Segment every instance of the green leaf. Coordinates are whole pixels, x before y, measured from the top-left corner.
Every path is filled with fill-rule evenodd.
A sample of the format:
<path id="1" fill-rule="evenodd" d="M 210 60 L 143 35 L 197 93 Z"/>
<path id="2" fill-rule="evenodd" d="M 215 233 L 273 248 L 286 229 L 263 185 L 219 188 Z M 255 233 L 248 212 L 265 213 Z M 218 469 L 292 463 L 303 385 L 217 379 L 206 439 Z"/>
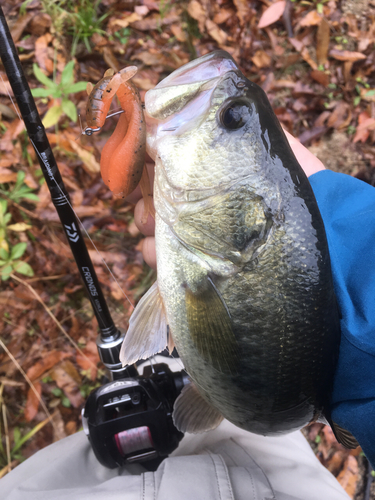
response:
<path id="1" fill-rule="evenodd" d="M 60 106 L 52 106 L 47 112 L 42 121 L 43 124 L 45 128 L 48 128 L 58 123 L 58 122 L 60 118 L 63 113 L 62 107 Z"/>
<path id="2" fill-rule="evenodd" d="M 13 260 L 20 258 L 24 253 L 27 247 L 27 243 L 23 242 L 17 244 L 11 249 L 11 253 L 10 257 L 12 261 Z"/>
<path id="3" fill-rule="evenodd" d="M 53 88 L 57 86 L 53 81 L 44 74 L 38 66 L 34 63 L 33 65 L 33 69 L 35 77 L 42 83 L 46 86 L 50 88 Z"/>
<path id="4" fill-rule="evenodd" d="M 17 427 L 15 427 L 13 431 L 13 438 L 15 445 L 19 441 L 21 437 L 21 433 L 19 428 Z"/>
<path id="5" fill-rule="evenodd" d="M 8 261 L 9 259 L 9 254 L 4 248 L 0 248 L 0 256 L 3 260 Z"/>
<path id="6" fill-rule="evenodd" d="M 366 91 L 365 97 L 367 97 L 374 96 L 375 94 L 375 89 L 374 89 L 372 90 L 371 90 L 367 92 Z"/>
<path id="7" fill-rule="evenodd" d="M 36 434 L 40 429 L 44 427 L 44 425 L 50 420 L 46 419 L 41 422 L 37 424 L 37 425 L 21 438 L 20 438 L 11 451 L 11 452 L 14 457 L 14 453 L 18 451 L 23 445 L 23 444 Z"/>
<path id="8" fill-rule="evenodd" d="M 61 401 L 62 405 L 67 408 L 71 407 L 71 404 L 69 399 L 65 396 L 64 396 Z"/>
<path id="9" fill-rule="evenodd" d="M 35 194 L 31 193 L 27 193 L 22 195 L 22 198 L 30 199 L 31 200 L 39 202 L 37 201 L 39 201 L 39 197 Z"/>
<path id="10" fill-rule="evenodd" d="M 55 98 L 56 99 L 61 98 L 63 94 L 62 90 L 58 87 L 57 87 L 51 91 L 51 97 Z"/>
<path id="11" fill-rule="evenodd" d="M 65 88 L 65 90 L 66 94 L 79 92 L 85 90 L 86 90 L 87 84 L 87 82 L 85 82 L 81 81 L 83 82 L 78 82 L 72 85 Z"/>
<path id="12" fill-rule="evenodd" d="M 33 276 L 34 276 L 34 272 L 30 265 L 28 263 L 20 261 L 15 262 L 17 263 L 13 263 L 13 270 L 19 273 L 30 277 Z"/>
<path id="13" fill-rule="evenodd" d="M 74 60 L 71 60 L 65 67 L 62 73 L 61 78 L 60 86 L 62 87 L 66 87 L 68 85 L 72 84 L 74 79 L 74 75 L 73 74 L 75 62 Z"/>
<path id="14" fill-rule="evenodd" d="M 5 266 L 1 271 L 1 278 L 4 282 L 5 281 L 10 278 L 9 277 L 12 271 L 12 266 L 11 265 Z"/>
<path id="15" fill-rule="evenodd" d="M 62 390 L 60 388 L 56 387 L 54 388 L 53 388 L 51 392 L 52 392 L 52 394 L 56 397 L 60 397 L 62 394 Z"/>
<path id="16" fill-rule="evenodd" d="M 62 102 L 62 108 L 64 112 L 72 121 L 76 122 L 77 120 L 77 113 L 75 104 L 71 101 L 67 99 L 63 99 Z"/>
<path id="17" fill-rule="evenodd" d="M 11 220 L 11 216 L 12 217 L 10 213 L 6 213 L 3 218 L 4 222 L 4 225 L 9 224 L 7 223 Z"/>
<path id="18" fill-rule="evenodd" d="M 17 179 L 15 184 L 15 188 L 21 186 L 25 178 L 25 174 L 26 175 L 24 171 L 20 170 L 17 174 Z"/>
<path id="19" fill-rule="evenodd" d="M 7 210 L 7 201 L 5 200 L 0 200 L 0 209 L 3 215 L 4 214 L 5 214 Z"/>
<path id="20" fill-rule="evenodd" d="M 31 89 L 32 96 L 35 97 L 47 97 L 51 95 L 51 89 L 35 88 L 33 89 Z"/>

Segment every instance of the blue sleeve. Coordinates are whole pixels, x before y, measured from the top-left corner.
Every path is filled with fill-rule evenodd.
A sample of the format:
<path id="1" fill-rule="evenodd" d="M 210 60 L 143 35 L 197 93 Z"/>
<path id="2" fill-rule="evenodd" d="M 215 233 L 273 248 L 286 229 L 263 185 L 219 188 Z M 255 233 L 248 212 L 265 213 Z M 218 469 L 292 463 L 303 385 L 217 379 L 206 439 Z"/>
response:
<path id="1" fill-rule="evenodd" d="M 313 188 L 326 230 L 330 254 L 335 290 L 341 313 L 341 339 L 339 359 L 334 381 L 331 410 L 333 421 L 353 434 L 357 439 L 370 462 L 375 466 L 375 188 L 350 176 L 326 170 L 312 175 L 309 180 Z"/>

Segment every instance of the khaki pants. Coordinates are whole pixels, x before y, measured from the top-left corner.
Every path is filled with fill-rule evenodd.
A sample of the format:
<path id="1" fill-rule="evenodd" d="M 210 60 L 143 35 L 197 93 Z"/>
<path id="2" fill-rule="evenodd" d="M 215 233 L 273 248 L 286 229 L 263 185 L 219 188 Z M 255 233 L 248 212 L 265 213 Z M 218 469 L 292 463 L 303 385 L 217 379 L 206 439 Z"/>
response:
<path id="1" fill-rule="evenodd" d="M 281 437 L 264 437 L 246 432 L 225 421 L 216 430 L 200 435 L 186 435 L 175 452 L 161 464 L 157 472 L 148 472 L 140 465 L 136 464 L 114 470 L 106 469 L 97 461 L 83 432 L 71 436 L 40 451 L 20 465 L 0 481 L 0 499 L 6 500 L 187 500 L 348 500 L 348 496 L 333 476 L 319 463 L 302 434 L 297 432 Z"/>

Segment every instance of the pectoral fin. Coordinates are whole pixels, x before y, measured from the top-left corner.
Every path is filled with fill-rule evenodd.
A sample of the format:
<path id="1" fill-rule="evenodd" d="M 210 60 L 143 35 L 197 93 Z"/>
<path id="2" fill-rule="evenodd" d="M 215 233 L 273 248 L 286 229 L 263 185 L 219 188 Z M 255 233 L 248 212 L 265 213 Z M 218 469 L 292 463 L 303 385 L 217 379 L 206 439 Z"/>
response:
<path id="1" fill-rule="evenodd" d="M 202 358 L 220 372 L 227 373 L 234 375 L 237 373 L 238 361 L 238 345 L 232 327 L 232 323 L 227 309 L 212 281 L 208 278 L 206 284 L 199 291 L 194 293 L 188 288 L 186 290 L 186 303 L 188 324 L 191 337 L 198 352 Z"/>
<path id="2" fill-rule="evenodd" d="M 176 400 L 174 404 L 173 419 L 175 426 L 182 432 L 199 433 L 215 429 L 220 424 L 224 417 L 210 404 L 200 395 L 194 383 L 190 383 L 183 388 L 181 393 Z"/>
<path id="3" fill-rule="evenodd" d="M 349 449 L 353 449 L 358 448 L 359 444 L 355 438 L 351 433 L 334 422 L 333 422 L 331 426 L 335 436 L 338 442 L 344 446 L 344 447 Z"/>
<path id="4" fill-rule="evenodd" d="M 165 349 L 168 341 L 167 336 L 167 322 L 162 301 L 159 292 L 156 281 L 142 298 L 137 305 L 129 321 L 129 327 L 120 351 L 120 359 L 124 367 L 135 362 L 139 359 L 146 359 Z"/>

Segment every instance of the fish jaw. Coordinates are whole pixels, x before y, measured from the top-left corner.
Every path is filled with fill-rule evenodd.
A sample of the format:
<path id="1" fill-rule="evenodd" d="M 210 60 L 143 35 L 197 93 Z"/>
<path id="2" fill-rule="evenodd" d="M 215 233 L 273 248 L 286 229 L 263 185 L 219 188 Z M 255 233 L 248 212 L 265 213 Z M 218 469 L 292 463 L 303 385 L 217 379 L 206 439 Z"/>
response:
<path id="1" fill-rule="evenodd" d="M 201 115 L 206 113 L 210 105 L 212 91 L 215 85 L 227 72 L 239 70 L 236 64 L 230 55 L 224 51 L 219 50 L 208 54 L 183 66 L 164 79 L 153 89 L 147 92 L 145 98 L 145 114 L 147 126 L 147 153 L 155 160 L 157 153 L 157 140 L 174 132 L 179 134 L 183 133 L 186 127 L 193 128 Z M 188 106 L 187 110 L 181 115 L 180 111 Z M 197 116 L 196 121 L 193 116 Z"/>

